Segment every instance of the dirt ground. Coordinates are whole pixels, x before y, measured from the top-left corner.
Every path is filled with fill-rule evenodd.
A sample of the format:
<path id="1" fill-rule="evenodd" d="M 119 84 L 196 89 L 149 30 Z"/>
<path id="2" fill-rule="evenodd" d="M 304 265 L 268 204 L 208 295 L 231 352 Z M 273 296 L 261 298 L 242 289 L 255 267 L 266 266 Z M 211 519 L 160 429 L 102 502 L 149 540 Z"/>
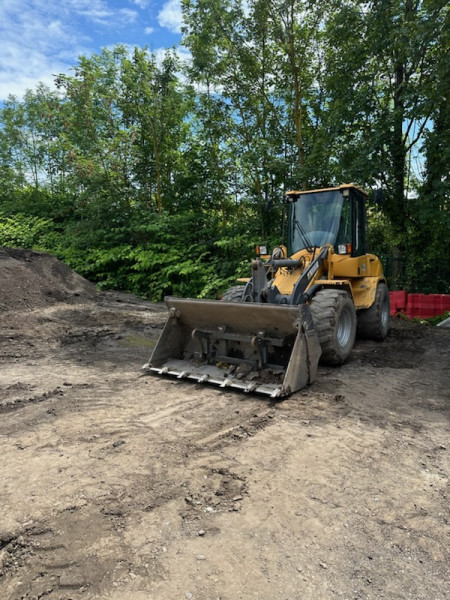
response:
<path id="1" fill-rule="evenodd" d="M 281 402 L 188 382 L 141 375 L 140 368 L 148 359 L 166 317 L 166 308 L 121 293 L 98 293 L 86 282 L 44 255 L 0 251 L 0 504 L 0 599 L 85 600 L 250 600 L 406 599 L 441 600 L 450 598 L 449 371 L 450 330 L 394 321 L 386 342 L 358 341 L 348 363 L 339 369 L 320 368 L 317 383 Z"/>

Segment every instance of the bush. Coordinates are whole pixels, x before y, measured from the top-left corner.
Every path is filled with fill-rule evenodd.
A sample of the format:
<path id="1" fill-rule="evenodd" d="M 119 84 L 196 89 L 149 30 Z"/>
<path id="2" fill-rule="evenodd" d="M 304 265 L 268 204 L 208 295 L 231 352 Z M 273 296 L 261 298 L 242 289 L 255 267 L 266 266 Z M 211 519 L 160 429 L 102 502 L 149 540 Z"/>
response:
<path id="1" fill-rule="evenodd" d="M 52 219 L 42 217 L 30 216 L 19 213 L 12 216 L 6 216 L 0 212 L 0 245 L 24 248 L 32 248 L 44 250 L 56 249 L 61 242 L 61 234 L 56 229 Z"/>

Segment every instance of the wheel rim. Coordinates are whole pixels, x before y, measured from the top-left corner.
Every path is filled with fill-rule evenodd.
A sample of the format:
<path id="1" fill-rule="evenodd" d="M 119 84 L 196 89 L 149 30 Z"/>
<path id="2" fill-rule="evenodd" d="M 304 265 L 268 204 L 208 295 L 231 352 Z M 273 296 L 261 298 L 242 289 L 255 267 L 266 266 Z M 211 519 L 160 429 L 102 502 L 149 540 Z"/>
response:
<path id="1" fill-rule="evenodd" d="M 338 344 L 341 348 L 345 348 L 349 341 L 351 336 L 352 328 L 352 317 L 349 309 L 345 308 L 341 313 L 339 319 L 336 338 Z"/>
<path id="2" fill-rule="evenodd" d="M 382 303 L 381 310 L 380 321 L 381 319 L 381 325 L 384 329 L 388 324 L 389 316 L 389 305 L 388 298 L 389 297 L 385 296 Z"/>

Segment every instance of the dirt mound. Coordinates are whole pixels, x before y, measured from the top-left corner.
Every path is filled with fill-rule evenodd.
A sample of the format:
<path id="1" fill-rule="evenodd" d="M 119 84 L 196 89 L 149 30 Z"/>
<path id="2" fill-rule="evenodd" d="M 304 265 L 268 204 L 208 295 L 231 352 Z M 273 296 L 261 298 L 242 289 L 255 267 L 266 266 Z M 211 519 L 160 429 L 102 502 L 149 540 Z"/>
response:
<path id="1" fill-rule="evenodd" d="M 23 309 L 33 309 L 47 306 L 60 302 L 79 301 L 84 298 L 89 299 L 97 295 L 95 285 L 80 276 L 63 263 L 49 254 L 35 251 L 12 248 L 0 248 L 0 310 Z"/>

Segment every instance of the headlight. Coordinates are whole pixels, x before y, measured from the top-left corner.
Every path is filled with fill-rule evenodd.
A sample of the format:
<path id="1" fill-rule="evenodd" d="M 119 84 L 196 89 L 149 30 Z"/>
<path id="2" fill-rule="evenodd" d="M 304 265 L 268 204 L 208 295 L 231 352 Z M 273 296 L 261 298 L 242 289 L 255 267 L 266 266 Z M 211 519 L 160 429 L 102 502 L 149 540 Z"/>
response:
<path id="1" fill-rule="evenodd" d="M 342 255 L 347 254 L 351 254 L 352 248 L 350 243 L 346 243 L 348 244 L 339 244 L 338 247 L 338 254 Z"/>

